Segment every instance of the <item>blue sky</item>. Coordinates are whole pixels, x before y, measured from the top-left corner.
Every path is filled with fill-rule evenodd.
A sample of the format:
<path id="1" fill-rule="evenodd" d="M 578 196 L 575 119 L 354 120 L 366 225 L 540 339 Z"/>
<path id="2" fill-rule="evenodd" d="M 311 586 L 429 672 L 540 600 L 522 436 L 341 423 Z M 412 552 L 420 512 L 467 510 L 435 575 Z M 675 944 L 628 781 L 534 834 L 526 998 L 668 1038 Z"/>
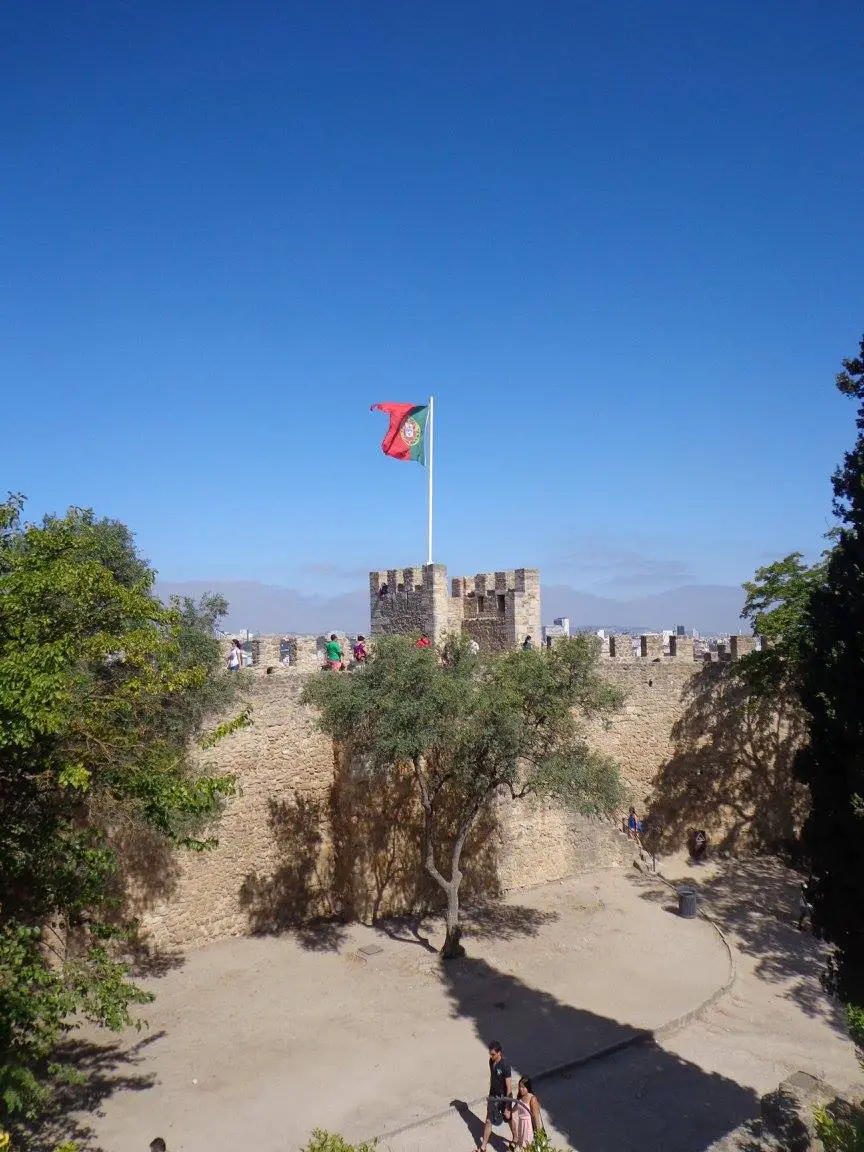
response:
<path id="1" fill-rule="evenodd" d="M 164 579 L 253 579 L 331 593 L 362 583 L 367 568 L 423 562 L 425 472 L 380 454 L 385 419 L 370 403 L 437 398 L 436 557 L 456 572 L 536 564 L 554 581 L 622 598 L 691 582 L 734 584 L 791 548 L 814 552 L 829 521 L 829 474 L 853 439 L 853 409 L 832 388 L 833 375 L 863 332 L 861 188 L 864 184 L 864 8 L 856 1 L 547 3 L 321 3 L 67 1 L 5 6 L 0 15 L 0 361 L 5 413 L 4 487 L 27 493 L 31 516 L 77 503 L 128 522 Z"/>

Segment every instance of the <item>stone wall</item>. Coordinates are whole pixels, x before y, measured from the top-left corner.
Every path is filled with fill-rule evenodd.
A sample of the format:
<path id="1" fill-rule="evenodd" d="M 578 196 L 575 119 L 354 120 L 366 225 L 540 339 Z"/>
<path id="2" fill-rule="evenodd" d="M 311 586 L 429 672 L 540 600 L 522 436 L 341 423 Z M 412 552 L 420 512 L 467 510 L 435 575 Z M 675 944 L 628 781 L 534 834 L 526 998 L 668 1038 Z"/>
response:
<path id="1" fill-rule="evenodd" d="M 377 571 L 370 573 L 370 615 L 372 636 L 408 634 L 422 631 L 439 644 L 447 634 L 466 635 L 476 640 L 483 652 L 502 651 L 522 643 L 529 634 L 537 644 L 540 639 L 540 577 L 537 569 L 521 569 L 454 578 L 448 591 L 446 565 L 434 564 L 421 567 Z"/>
<path id="2" fill-rule="evenodd" d="M 449 602 L 446 565 L 433 564 L 418 568 L 408 568 L 371 572 L 369 576 L 371 636 L 408 634 L 424 631 L 437 645 L 450 630 Z"/>
<path id="3" fill-rule="evenodd" d="M 629 658 L 601 659 L 602 675 L 626 694 L 624 705 L 608 724 L 592 723 L 589 728 L 590 738 L 593 745 L 617 761 L 626 786 L 638 808 L 647 802 L 653 782 L 660 769 L 672 756 L 674 748 L 673 728 L 681 715 L 685 687 L 692 679 L 698 668 L 693 659 L 656 662 L 635 658 L 630 650 Z"/>
<path id="4" fill-rule="evenodd" d="M 339 762 L 331 741 L 314 728 L 311 714 L 297 701 L 307 675 L 279 667 L 271 676 L 260 670 L 246 674 L 255 723 L 200 756 L 204 765 L 237 774 L 240 792 L 227 806 L 216 832 L 220 843 L 212 852 L 148 855 L 149 846 L 124 844 L 127 859 L 135 859 L 131 905 L 149 942 L 158 949 L 189 947 L 226 936 L 277 930 L 323 917 L 366 919 L 430 906 L 440 895 L 423 872 L 419 855 L 419 822 L 413 779 L 367 780 Z M 502 800 L 479 826 L 465 849 L 471 864 L 462 887 L 466 902 L 596 868 L 630 864 L 634 849 L 610 821 L 592 821 L 536 800 L 517 805 Z"/>
<path id="5" fill-rule="evenodd" d="M 279 638 L 260 637 L 260 666 L 244 675 L 244 687 L 254 708 L 254 723 L 201 756 L 205 763 L 237 774 L 241 793 L 226 807 L 214 852 L 159 856 L 152 845 L 123 845 L 133 880 L 132 905 L 147 935 L 160 947 L 189 946 L 222 936 L 273 930 L 323 917 L 363 919 L 427 906 L 440 895 L 424 875 L 419 855 L 419 820 L 411 777 L 369 781 L 339 762 L 331 741 L 318 732 L 298 699 L 306 678 L 319 666 L 315 638 L 297 638 L 298 663 L 287 669 L 276 662 Z M 606 726 L 595 722 L 588 729 L 589 742 L 618 762 L 628 796 L 664 850 L 684 847 L 689 829 L 705 827 L 713 845 L 767 844 L 792 834 L 806 812 L 806 799 L 794 783 L 793 757 L 803 735 L 800 715 L 789 701 L 748 702 L 733 662 L 697 662 L 686 644 L 673 656 L 655 654 L 656 646 L 640 644 L 635 655 L 629 636 L 603 645 L 599 671 L 626 694 L 623 707 Z M 583 871 L 633 861 L 632 844 L 620 836 L 615 821 L 588 821 L 550 803 L 528 802 L 516 805 L 502 800 L 469 841 L 466 899 L 486 897 Z"/>

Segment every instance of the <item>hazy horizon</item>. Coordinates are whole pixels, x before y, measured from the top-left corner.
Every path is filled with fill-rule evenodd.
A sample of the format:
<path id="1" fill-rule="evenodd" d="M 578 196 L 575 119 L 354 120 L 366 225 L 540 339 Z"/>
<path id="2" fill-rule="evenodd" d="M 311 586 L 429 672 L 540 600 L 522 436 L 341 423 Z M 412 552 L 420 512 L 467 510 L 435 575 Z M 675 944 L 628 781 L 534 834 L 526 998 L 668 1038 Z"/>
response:
<path id="1" fill-rule="evenodd" d="M 569 616 L 572 629 L 601 627 L 657 631 L 682 625 L 705 634 L 749 632 L 739 617 L 745 594 L 739 587 L 722 585 L 686 585 L 643 596 L 617 599 L 598 595 L 568 586 L 541 581 L 542 624 L 551 624 L 555 617 Z M 223 628 L 227 631 L 248 631 L 269 634 L 318 634 L 331 631 L 354 633 L 369 629 L 368 590 L 358 587 L 336 595 L 308 594 L 289 587 L 252 580 L 204 580 L 158 581 L 155 589 L 162 598 L 173 594 L 197 597 L 208 591 L 224 595 L 230 606 Z"/>

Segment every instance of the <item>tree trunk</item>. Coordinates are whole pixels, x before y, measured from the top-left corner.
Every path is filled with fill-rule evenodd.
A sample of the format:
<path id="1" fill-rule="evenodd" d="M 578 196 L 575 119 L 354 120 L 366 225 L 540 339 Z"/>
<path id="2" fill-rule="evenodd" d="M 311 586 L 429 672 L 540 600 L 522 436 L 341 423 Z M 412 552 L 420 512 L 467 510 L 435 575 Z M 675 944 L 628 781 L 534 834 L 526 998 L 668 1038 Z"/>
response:
<path id="1" fill-rule="evenodd" d="M 461 928 L 459 922 L 459 888 L 462 878 L 460 867 L 461 854 L 468 834 L 489 790 L 474 805 L 461 826 L 452 847 L 449 882 L 437 866 L 435 859 L 434 840 L 434 808 L 427 783 L 419 757 L 413 759 L 414 774 L 418 784 L 421 804 L 424 812 L 423 854 L 425 870 L 447 895 L 446 930 L 445 941 L 440 953 L 442 960 L 456 959 L 465 956 L 465 951 L 461 944 Z"/>
<path id="2" fill-rule="evenodd" d="M 459 922 L 459 885 L 461 881 L 461 873 L 457 872 L 446 889 L 448 900 L 446 919 L 446 930 L 445 941 L 440 953 L 442 960 L 458 959 L 465 956 L 465 950 L 461 943 L 461 928 Z"/>

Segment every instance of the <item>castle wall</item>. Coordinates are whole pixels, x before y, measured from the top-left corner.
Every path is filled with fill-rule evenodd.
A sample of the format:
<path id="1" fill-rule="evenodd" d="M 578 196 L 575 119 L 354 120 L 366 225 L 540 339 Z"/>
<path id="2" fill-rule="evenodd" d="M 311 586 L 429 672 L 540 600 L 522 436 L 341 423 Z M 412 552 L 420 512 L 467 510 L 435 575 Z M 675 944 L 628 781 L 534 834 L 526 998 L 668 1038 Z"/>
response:
<path id="1" fill-rule="evenodd" d="M 424 875 L 419 854 L 419 819 L 412 777 L 365 780 L 338 761 L 332 741 L 315 728 L 311 713 L 298 702 L 306 674 L 279 668 L 272 675 L 256 674 L 248 693 L 255 723 L 199 756 L 204 766 L 237 774 L 239 793 L 226 807 L 217 829 L 218 847 L 206 853 L 174 853 L 137 869 L 140 878 L 130 900 L 144 937 L 158 950 L 196 946 L 220 938 L 296 926 L 321 917 L 370 919 L 377 916 L 415 910 L 439 899 L 439 893 Z M 630 864 L 633 849 L 609 821 L 590 820 L 547 801 L 532 800 L 517 804 L 501 799 L 466 846 L 466 875 L 462 894 L 467 901 L 601 867 Z"/>
<path id="2" fill-rule="evenodd" d="M 641 809 L 649 795 L 652 783 L 661 767 L 674 752 L 673 728 L 681 716 L 685 690 L 698 668 L 691 655 L 689 659 L 666 659 L 659 662 L 631 656 L 628 660 L 601 657 L 600 669 L 605 678 L 626 693 L 624 705 L 606 724 L 592 722 L 588 728 L 591 744 L 600 751 L 612 757 L 619 766 L 623 780 L 634 801 Z"/>
<path id="3" fill-rule="evenodd" d="M 224 936 L 275 930 L 321 917 L 370 918 L 425 907 L 439 895 L 424 876 L 419 855 L 419 815 L 411 776 L 369 780 L 338 760 L 332 742 L 315 728 L 311 714 L 298 703 L 308 672 L 275 664 L 270 676 L 260 666 L 243 684 L 253 706 L 254 724 L 200 755 L 203 764 L 237 774 L 239 791 L 216 830 L 220 845 L 210 853 L 146 857 L 140 846 L 131 848 L 139 881 L 130 901 L 145 934 L 160 948 L 189 947 Z M 635 656 L 629 638 L 605 643 L 598 668 L 603 676 L 625 692 L 624 706 L 607 724 L 588 725 L 588 742 L 617 761 L 629 797 L 641 813 L 661 821 L 665 848 L 682 848 L 689 826 L 706 827 L 714 843 L 749 835 L 767 815 L 775 824 L 764 835 L 782 834 L 800 823 L 806 804 L 795 790 L 793 764 L 803 725 L 792 707 L 769 705 L 758 715 L 738 696 L 731 663 L 696 660 L 685 643 L 674 656 Z M 510 802 L 502 798 L 467 845 L 465 899 L 470 900 L 632 860 L 632 845 L 616 831 L 615 822 L 586 820 L 549 801 Z M 279 638 L 260 638 L 264 655 Z M 316 640 L 309 637 L 305 650 L 311 660 Z"/>
<path id="4" fill-rule="evenodd" d="M 522 643 L 528 634 L 539 645 L 541 633 L 539 572 L 535 569 L 519 569 L 454 578 L 448 590 L 446 565 L 427 565 L 422 567 L 370 572 L 370 612 L 372 636 L 408 634 L 423 631 L 438 644 L 448 634 L 465 635 L 476 640 L 483 652 L 503 651 Z"/>
<path id="5" fill-rule="evenodd" d="M 420 857 L 420 821 L 413 778 L 390 772 L 386 778 L 365 778 L 358 767 L 341 762 L 332 742 L 319 731 L 298 698 L 309 675 L 320 675 L 325 637 L 259 636 L 251 643 L 257 668 L 242 681 L 253 707 L 254 724 L 200 755 L 205 766 L 237 774 L 238 790 L 216 830 L 220 844 L 208 853 L 160 853 L 155 845 L 123 844 L 131 884 L 130 905 L 146 936 L 159 948 L 189 947 L 221 937 L 298 926 L 320 917 L 368 919 L 427 907 L 441 896 L 425 875 Z M 692 639 L 672 637 L 667 654 L 660 636 L 617 635 L 601 642 L 599 671 L 626 694 L 624 706 L 608 723 L 587 725 L 589 743 L 618 762 L 628 797 L 642 812 L 660 814 L 668 846 L 681 847 L 694 796 L 699 797 L 698 822 L 719 836 L 736 824 L 744 801 L 757 811 L 778 812 L 790 792 L 791 764 L 799 735 L 794 714 L 784 714 L 779 725 L 770 707 L 758 725 L 728 687 L 731 662 L 753 649 L 753 637 L 734 637 L 713 665 L 694 658 Z M 370 572 L 370 637 L 425 632 L 438 644 L 450 633 L 472 637 L 485 653 L 521 646 L 528 634 L 539 647 L 541 639 L 540 584 L 537 569 L 519 569 L 455 578 L 449 588 L 445 565 Z M 516 804 L 503 798 L 484 817 L 466 846 L 465 902 L 593 869 L 632 862 L 633 845 L 617 832 L 615 821 L 588 820 L 550 801 L 531 799 Z M 773 793 L 742 796 L 741 781 L 751 775 L 754 762 L 777 765 Z M 347 658 L 350 638 L 339 636 Z"/>
<path id="6" fill-rule="evenodd" d="M 433 564 L 417 568 L 392 569 L 370 573 L 370 632 L 372 637 L 424 632 L 436 643 L 440 643 L 451 627 L 446 565 Z"/>

